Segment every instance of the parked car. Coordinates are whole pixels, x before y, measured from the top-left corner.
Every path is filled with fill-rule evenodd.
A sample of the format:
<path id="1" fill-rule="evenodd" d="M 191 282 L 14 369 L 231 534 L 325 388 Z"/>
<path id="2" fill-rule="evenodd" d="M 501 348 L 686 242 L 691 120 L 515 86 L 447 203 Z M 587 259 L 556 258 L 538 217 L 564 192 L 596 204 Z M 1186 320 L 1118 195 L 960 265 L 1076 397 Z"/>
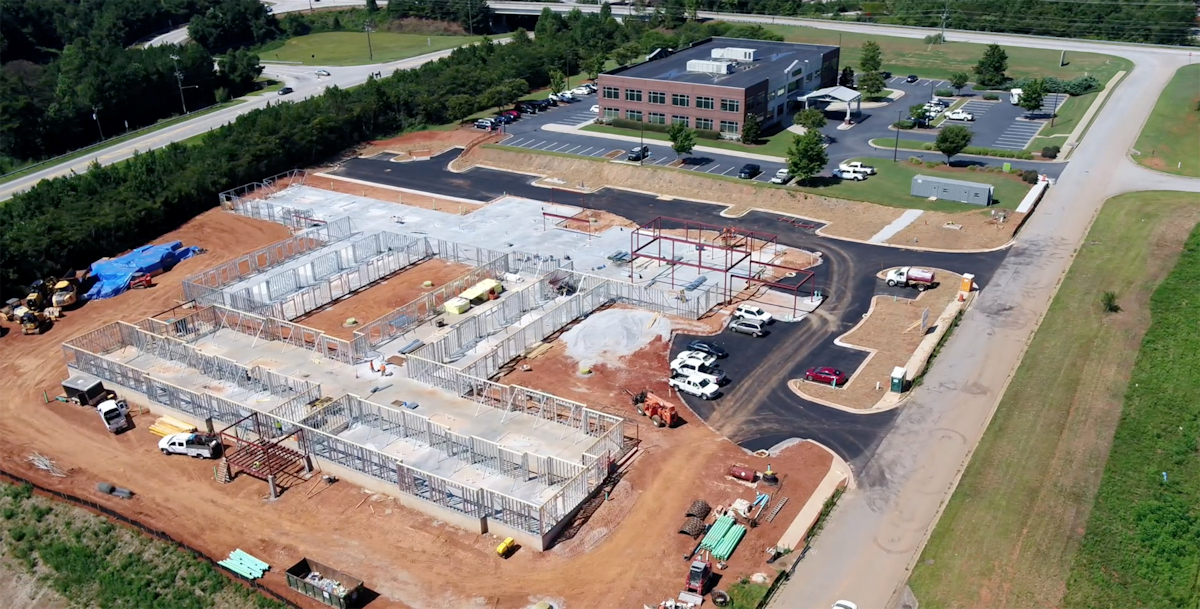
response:
<path id="1" fill-rule="evenodd" d="M 725 373 L 721 370 L 713 366 L 704 364 L 699 358 L 686 358 L 688 359 L 678 360 L 671 362 L 670 367 L 671 372 L 675 374 L 682 374 L 694 376 L 701 376 L 719 385 L 725 380 Z"/>
<path id="2" fill-rule="evenodd" d="M 785 184 L 789 182 L 792 177 L 788 169 L 784 168 L 785 169 L 779 169 L 770 180 L 771 183 L 776 184 Z"/>
<path id="3" fill-rule="evenodd" d="M 601 109 L 599 105 L 593 105 L 590 110 L 592 113 L 599 114 L 600 110 Z"/>
<path id="4" fill-rule="evenodd" d="M 705 378 L 688 375 L 673 375 L 668 382 L 669 386 L 683 393 L 687 393 L 705 399 L 710 399 L 716 396 L 719 391 L 719 386 L 715 383 Z"/>
<path id="5" fill-rule="evenodd" d="M 766 334 L 765 326 L 762 322 L 746 319 L 735 319 L 728 325 L 728 330 L 739 333 L 747 334 L 756 337 L 760 337 Z"/>
<path id="6" fill-rule="evenodd" d="M 551 95 L 544 100 L 540 100 L 544 103 L 549 105 L 547 106 L 555 107 L 559 105 L 557 98 Z"/>
<path id="7" fill-rule="evenodd" d="M 324 69 L 320 69 L 316 71 L 316 75 L 320 77 L 326 77 L 331 76 L 330 72 Z"/>
<path id="8" fill-rule="evenodd" d="M 539 112 L 540 108 L 535 104 L 531 102 L 519 102 L 514 106 L 517 110 L 524 114 L 535 114 Z"/>
<path id="9" fill-rule="evenodd" d="M 584 86 L 580 86 L 571 90 L 570 93 L 575 96 L 583 96 L 588 95 L 594 92 L 589 88 Z"/>
<path id="10" fill-rule="evenodd" d="M 513 109 L 515 110 L 510 110 L 502 112 L 501 115 L 507 116 L 514 120 L 518 120 L 522 117 L 520 111 Z"/>
<path id="11" fill-rule="evenodd" d="M 709 341 L 699 340 L 694 340 L 689 342 L 686 346 L 690 351 L 707 353 L 719 358 L 727 357 L 728 353 L 718 345 Z"/>
<path id="12" fill-rule="evenodd" d="M 512 123 L 513 119 L 509 116 L 501 114 L 496 116 L 491 119 L 495 125 L 504 125 Z"/>
<path id="13" fill-rule="evenodd" d="M 715 355 L 704 352 L 687 350 L 689 351 L 684 351 L 675 357 L 672 363 L 688 360 L 695 360 L 704 365 L 713 365 L 717 358 Z"/>
<path id="14" fill-rule="evenodd" d="M 890 80 L 893 76 L 892 72 L 886 71 L 882 71 L 881 75 L 884 80 Z"/>
<path id="15" fill-rule="evenodd" d="M 627 161 L 641 161 L 647 158 L 652 154 L 648 146 L 639 146 L 631 150 L 627 156 Z"/>
<path id="16" fill-rule="evenodd" d="M 474 127 L 478 129 L 482 129 L 491 130 L 497 126 L 497 122 L 492 119 L 488 118 L 483 118 L 475 121 Z"/>
<path id="17" fill-rule="evenodd" d="M 843 162 L 839 165 L 839 169 L 846 171 L 853 171 L 863 173 L 869 175 L 874 175 L 877 171 L 875 167 L 867 165 L 860 161 Z"/>
<path id="18" fill-rule="evenodd" d="M 974 115 L 961 109 L 957 109 L 946 114 L 946 120 L 967 121 L 974 121 Z"/>
<path id="19" fill-rule="evenodd" d="M 191 432 L 171 434 L 166 436 L 159 441 L 158 445 L 162 453 L 167 455 L 176 454 L 181 454 L 193 457 L 210 459 L 219 457 L 222 446 L 221 442 L 214 437 Z"/>
<path id="20" fill-rule="evenodd" d="M 290 94 L 294 92 L 293 88 L 285 86 L 278 90 L 277 94 L 281 96 Z"/>
<path id="21" fill-rule="evenodd" d="M 908 83 L 914 83 L 918 81 L 919 77 L 915 74 L 911 74 L 906 77 L 905 82 Z"/>
<path id="22" fill-rule="evenodd" d="M 733 314 L 735 318 L 754 320 L 766 324 L 772 321 L 772 315 L 759 307 L 747 304 L 742 304 L 737 306 Z"/>
<path id="23" fill-rule="evenodd" d="M 868 174 L 854 170 L 844 170 L 840 168 L 834 170 L 832 173 L 833 176 L 844 180 L 859 181 L 866 180 Z"/>
<path id="24" fill-rule="evenodd" d="M 591 82 L 587 82 L 582 85 L 584 87 L 590 90 L 590 92 L 595 93 L 598 89 L 598 88 L 596 84 Z"/>
<path id="25" fill-rule="evenodd" d="M 805 374 L 805 380 L 815 382 L 826 384 L 843 385 L 847 380 L 847 376 L 841 371 L 835 368 L 829 367 L 814 367 L 807 370 Z"/>
<path id="26" fill-rule="evenodd" d="M 569 92 L 564 91 L 552 95 L 552 97 L 556 98 L 558 101 L 570 103 L 570 102 L 579 101 Z"/>
<path id="27" fill-rule="evenodd" d="M 745 164 L 739 171 L 738 178 L 743 179 L 752 179 L 761 173 L 761 167 L 756 164 Z"/>

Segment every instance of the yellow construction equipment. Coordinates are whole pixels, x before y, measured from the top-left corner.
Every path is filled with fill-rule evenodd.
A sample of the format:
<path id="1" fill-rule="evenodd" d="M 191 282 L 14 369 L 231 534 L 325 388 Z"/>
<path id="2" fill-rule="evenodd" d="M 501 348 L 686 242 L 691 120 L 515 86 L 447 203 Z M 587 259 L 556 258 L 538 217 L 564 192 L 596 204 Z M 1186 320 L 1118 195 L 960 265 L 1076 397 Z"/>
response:
<path id="1" fill-rule="evenodd" d="M 75 305 L 78 301 L 78 281 L 73 277 L 58 281 L 53 287 L 54 290 L 51 298 L 51 302 L 54 307 L 65 308 Z"/>
<path id="2" fill-rule="evenodd" d="M 19 307 L 23 306 L 21 300 L 17 298 L 10 298 L 5 303 L 3 307 L 0 307 L 0 321 L 10 322 L 19 320 L 15 314 L 15 310 Z"/>
<path id="3" fill-rule="evenodd" d="M 23 334 L 28 335 L 42 334 L 49 329 L 50 324 L 50 320 L 42 311 L 34 310 L 24 306 L 21 306 L 14 310 L 14 314 L 21 325 Z"/>

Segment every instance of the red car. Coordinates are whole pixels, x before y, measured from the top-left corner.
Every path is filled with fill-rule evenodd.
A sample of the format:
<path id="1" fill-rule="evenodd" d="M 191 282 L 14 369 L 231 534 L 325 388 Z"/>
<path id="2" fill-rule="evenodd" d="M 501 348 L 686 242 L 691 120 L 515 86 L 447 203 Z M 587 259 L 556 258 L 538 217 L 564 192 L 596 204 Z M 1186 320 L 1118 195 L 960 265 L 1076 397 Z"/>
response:
<path id="1" fill-rule="evenodd" d="M 829 367 L 815 367 L 807 370 L 804 380 L 826 384 L 843 385 L 847 380 L 847 376 L 841 371 L 837 369 Z"/>

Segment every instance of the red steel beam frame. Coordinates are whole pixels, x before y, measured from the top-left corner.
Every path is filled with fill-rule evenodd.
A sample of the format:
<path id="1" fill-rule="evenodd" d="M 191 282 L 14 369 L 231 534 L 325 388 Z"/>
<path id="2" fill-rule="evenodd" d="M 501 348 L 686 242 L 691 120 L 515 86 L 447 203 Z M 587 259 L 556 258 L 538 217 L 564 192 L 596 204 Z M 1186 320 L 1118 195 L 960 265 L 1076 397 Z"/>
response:
<path id="1" fill-rule="evenodd" d="M 795 315 L 798 302 L 798 295 L 800 288 L 812 280 L 815 275 L 812 271 L 776 264 L 751 260 L 748 276 L 738 275 L 732 277 L 745 280 L 751 284 L 759 284 L 793 292 L 793 316 Z M 779 282 L 766 280 L 756 277 L 755 265 L 763 266 L 794 273 L 803 278 L 796 284 L 792 285 Z"/>
<path id="2" fill-rule="evenodd" d="M 235 452 L 242 450 L 254 451 L 262 456 L 261 461 L 269 465 L 271 463 L 270 457 L 274 447 L 289 452 L 297 452 L 280 446 L 281 442 L 300 431 L 299 426 L 288 434 L 275 438 L 270 439 L 263 433 L 261 417 L 255 412 L 218 431 L 219 437 L 230 439 L 235 448 Z M 241 438 L 239 425 L 252 417 L 254 421 L 254 433 L 258 437 L 258 441 L 251 441 Z M 245 471 L 253 477 L 266 480 L 268 475 L 280 473 L 272 468 L 260 477 L 259 473 L 240 467 L 238 471 Z M 234 433 L 227 433 L 230 429 L 234 429 Z M 235 475 L 236 471 L 230 474 Z"/>
<path id="3" fill-rule="evenodd" d="M 640 257 L 667 263 L 705 270 L 722 272 L 724 280 L 725 301 L 731 298 L 729 282 L 731 270 L 752 256 L 753 252 L 769 245 L 777 245 L 777 235 L 745 230 L 663 216 L 659 216 L 631 231 L 630 280 L 634 274 L 634 262 Z M 675 259 L 675 246 L 678 242 L 695 248 L 697 257 L 695 262 Z M 723 265 L 705 264 L 703 260 L 704 247 L 724 251 Z M 662 234 L 662 224 L 664 220 L 682 225 L 684 233 L 682 238 Z M 717 231 L 718 235 L 711 244 L 703 238 L 703 230 Z M 670 256 L 663 256 L 662 240 L 671 243 Z M 657 243 L 657 254 L 643 253 L 645 249 Z M 674 267 L 671 271 L 671 288 L 675 288 Z M 728 245 L 729 238 L 737 239 L 735 245 Z M 697 231 L 697 236 L 693 239 L 690 234 L 693 229 Z M 727 244 L 723 246 L 718 244 L 717 240 L 726 240 Z M 643 244 L 638 245 L 643 237 L 650 239 Z"/>

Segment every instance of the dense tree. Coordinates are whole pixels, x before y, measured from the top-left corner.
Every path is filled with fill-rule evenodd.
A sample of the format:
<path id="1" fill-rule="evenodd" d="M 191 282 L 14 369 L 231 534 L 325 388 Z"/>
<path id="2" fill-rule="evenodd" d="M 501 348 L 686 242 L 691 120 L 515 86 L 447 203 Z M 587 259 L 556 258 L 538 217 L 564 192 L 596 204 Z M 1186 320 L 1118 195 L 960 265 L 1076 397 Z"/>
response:
<path id="1" fill-rule="evenodd" d="M 862 44 L 859 66 L 861 73 L 879 72 L 882 67 L 882 56 L 880 46 L 874 41 L 869 40 Z"/>
<path id="2" fill-rule="evenodd" d="M 947 160 L 948 165 L 952 157 L 960 153 L 970 145 L 973 135 L 971 131 L 965 127 L 960 125 L 952 125 L 954 126 L 944 127 L 939 133 L 934 144 L 934 148 L 946 156 Z"/>
<path id="3" fill-rule="evenodd" d="M 851 88 L 855 88 L 855 74 L 854 69 L 850 66 L 845 66 L 841 72 L 838 81 L 838 85 L 844 87 Z"/>
<path id="4" fill-rule="evenodd" d="M 964 72 L 958 72 L 951 74 L 949 82 L 956 92 L 956 94 L 961 94 L 961 89 L 967 86 L 970 76 Z"/>
<path id="5" fill-rule="evenodd" d="M 549 71 L 549 85 L 552 93 L 560 93 L 566 90 L 566 85 L 567 79 L 565 74 L 561 70 L 554 68 Z"/>
<path id="6" fill-rule="evenodd" d="M 796 113 L 793 118 L 793 124 L 803 127 L 810 130 L 822 128 L 826 126 L 827 122 L 824 112 L 819 109 L 813 108 L 809 108 Z"/>
<path id="7" fill-rule="evenodd" d="M 787 152 L 788 171 L 800 182 L 806 182 L 814 176 L 821 172 L 829 160 L 824 146 L 823 137 L 817 130 L 809 130 L 805 134 L 794 137 L 792 143 Z"/>
<path id="8" fill-rule="evenodd" d="M 261 74 L 263 69 L 256 54 L 244 49 L 240 49 L 228 53 L 219 59 L 218 63 L 220 71 L 227 81 L 232 84 L 240 90 L 248 90 Z"/>
<path id="9" fill-rule="evenodd" d="M 1006 53 L 999 45 L 991 44 L 986 49 L 982 57 L 973 69 L 979 84 L 988 87 L 1000 86 L 1008 80 L 1005 72 L 1008 66 Z"/>
<path id="10" fill-rule="evenodd" d="M 745 116 L 745 120 L 741 130 L 741 141 L 746 144 L 752 144 L 756 143 L 761 135 L 761 128 L 762 122 L 759 116 L 755 114 L 749 113 Z"/>
<path id="11" fill-rule="evenodd" d="M 696 138 L 695 132 L 685 124 L 681 123 L 673 123 L 668 129 L 667 134 L 672 144 L 673 151 L 679 156 L 691 153 L 695 146 Z"/>
<path id="12" fill-rule="evenodd" d="M 882 76 L 879 72 L 868 72 L 860 75 L 858 90 L 868 99 L 881 97 L 885 89 L 885 82 Z"/>
<path id="13" fill-rule="evenodd" d="M 928 119 L 928 111 L 923 104 L 916 104 L 909 107 L 909 119 L 913 121 L 916 126 L 920 126 L 926 123 Z"/>
<path id="14" fill-rule="evenodd" d="M 1041 109 L 1046 93 L 1044 81 L 1040 79 L 1035 79 L 1027 82 L 1021 90 L 1020 96 L 1018 100 L 1018 105 L 1029 113 L 1036 113 Z"/>
<path id="15" fill-rule="evenodd" d="M 276 18 L 267 12 L 267 6 L 256 0 L 222 0 L 203 14 L 194 17 L 188 27 L 189 37 L 211 53 L 223 53 L 231 49 L 260 45 L 277 37 L 281 32 Z"/>

